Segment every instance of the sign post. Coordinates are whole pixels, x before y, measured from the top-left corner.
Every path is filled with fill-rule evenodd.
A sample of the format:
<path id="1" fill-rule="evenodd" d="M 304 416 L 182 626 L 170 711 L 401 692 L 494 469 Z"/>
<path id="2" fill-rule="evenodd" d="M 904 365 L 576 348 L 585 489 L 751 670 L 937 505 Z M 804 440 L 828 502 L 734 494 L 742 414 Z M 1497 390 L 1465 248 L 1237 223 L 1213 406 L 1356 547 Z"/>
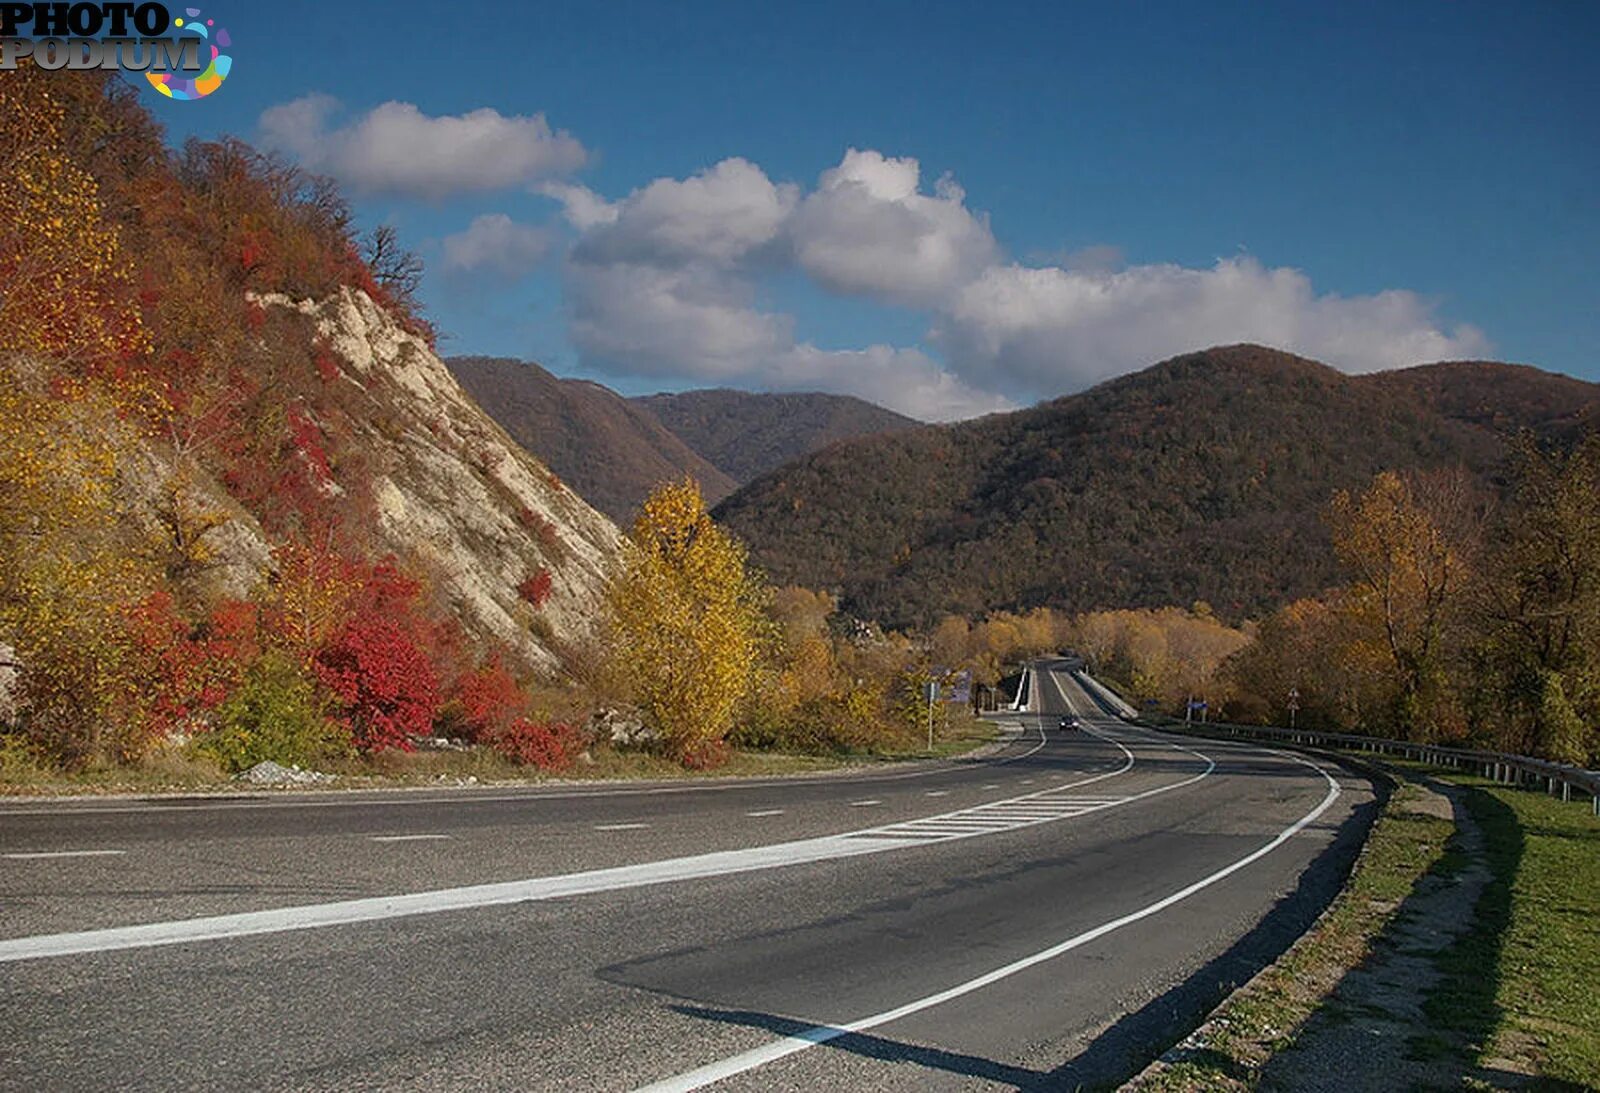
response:
<path id="1" fill-rule="evenodd" d="M 924 686 L 924 695 L 927 707 L 928 750 L 931 754 L 933 750 L 934 722 L 934 705 L 938 699 L 940 687 L 937 681 L 928 681 Z"/>

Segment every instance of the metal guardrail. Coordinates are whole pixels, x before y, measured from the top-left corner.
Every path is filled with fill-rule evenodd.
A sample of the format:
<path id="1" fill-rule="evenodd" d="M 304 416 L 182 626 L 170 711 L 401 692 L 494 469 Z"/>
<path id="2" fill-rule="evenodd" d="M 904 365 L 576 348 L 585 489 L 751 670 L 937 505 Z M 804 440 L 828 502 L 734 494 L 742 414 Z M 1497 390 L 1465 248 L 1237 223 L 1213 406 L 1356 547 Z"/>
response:
<path id="1" fill-rule="evenodd" d="M 1329 733 L 1306 730 L 1210 723 L 1205 725 L 1203 735 L 1269 740 L 1310 747 L 1334 748 L 1397 756 L 1460 770 L 1472 770 L 1497 783 L 1539 789 L 1569 801 L 1576 795 L 1592 797 L 1594 813 L 1600 816 L 1600 773 L 1568 765 L 1503 753 L 1459 749 L 1351 734 Z M 1172 725 L 1156 725 L 1171 730 Z"/>

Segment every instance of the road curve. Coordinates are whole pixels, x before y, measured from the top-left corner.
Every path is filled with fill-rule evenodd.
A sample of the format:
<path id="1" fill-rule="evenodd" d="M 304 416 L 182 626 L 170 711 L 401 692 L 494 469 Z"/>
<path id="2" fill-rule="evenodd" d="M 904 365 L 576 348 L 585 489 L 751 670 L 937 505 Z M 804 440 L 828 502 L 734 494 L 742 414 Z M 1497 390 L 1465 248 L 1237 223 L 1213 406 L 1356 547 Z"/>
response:
<path id="1" fill-rule="evenodd" d="M 403 794 L 270 800 L 3 806 L 0 821 L 0 1088 L 518 1089 L 1063 1088 L 1118 1079 L 1189 1026 L 1222 990 L 1271 958 L 1326 904 L 1352 859 L 1371 806 L 1370 786 L 1337 770 L 1263 748 L 1171 738 L 1109 719 L 1055 661 L 1035 664 L 1031 711 L 1012 716 L 1012 743 L 989 760 L 807 779 L 453 794 Z M 1060 733 L 1054 723 L 1071 709 L 1091 731 Z"/>

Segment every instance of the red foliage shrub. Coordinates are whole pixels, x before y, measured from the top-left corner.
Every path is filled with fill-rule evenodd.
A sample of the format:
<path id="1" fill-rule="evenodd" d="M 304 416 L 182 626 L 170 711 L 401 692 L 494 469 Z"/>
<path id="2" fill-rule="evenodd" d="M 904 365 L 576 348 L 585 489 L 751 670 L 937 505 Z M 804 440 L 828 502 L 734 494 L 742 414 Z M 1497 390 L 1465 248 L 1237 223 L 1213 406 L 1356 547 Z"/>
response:
<path id="1" fill-rule="evenodd" d="M 558 722 L 540 723 L 520 717 L 495 738 L 493 745 L 498 752 L 514 762 L 524 765 L 532 765 L 544 770 L 564 769 L 572 763 L 581 750 L 581 743 L 578 732 L 570 725 Z"/>
<path id="2" fill-rule="evenodd" d="M 224 702 L 259 655 L 256 606 L 242 601 L 224 601 L 216 606 L 205 621 L 193 626 L 179 614 L 172 596 L 164 590 L 155 592 L 126 612 L 126 637 L 138 690 L 136 702 L 146 737 L 159 738 Z"/>
<path id="3" fill-rule="evenodd" d="M 375 752 L 391 746 L 411 750 L 411 738 L 428 733 L 439 704 L 437 677 L 427 656 L 418 648 L 404 619 L 365 613 L 350 620 L 316 656 L 315 667 L 318 678 L 333 694 L 341 708 L 337 718 L 347 728 L 356 747 L 365 752 Z"/>
<path id="4" fill-rule="evenodd" d="M 548 569 L 542 568 L 525 578 L 516 588 L 521 598 L 537 609 L 542 608 L 549 598 L 553 588 L 553 579 Z"/>
<path id="5" fill-rule="evenodd" d="M 703 770 L 714 769 L 725 764 L 731 756 L 731 747 L 724 739 L 702 742 L 683 754 L 682 761 L 688 769 Z"/>
<path id="6" fill-rule="evenodd" d="M 341 373 L 341 369 L 334 355 L 324 346 L 318 346 L 315 350 L 313 356 L 313 363 L 319 377 L 324 383 L 330 383 L 337 379 Z"/>
<path id="7" fill-rule="evenodd" d="M 459 688 L 458 695 L 466 725 L 475 740 L 489 740 L 508 731 L 527 706 L 527 699 L 497 652 L 483 665 L 463 678 Z"/>

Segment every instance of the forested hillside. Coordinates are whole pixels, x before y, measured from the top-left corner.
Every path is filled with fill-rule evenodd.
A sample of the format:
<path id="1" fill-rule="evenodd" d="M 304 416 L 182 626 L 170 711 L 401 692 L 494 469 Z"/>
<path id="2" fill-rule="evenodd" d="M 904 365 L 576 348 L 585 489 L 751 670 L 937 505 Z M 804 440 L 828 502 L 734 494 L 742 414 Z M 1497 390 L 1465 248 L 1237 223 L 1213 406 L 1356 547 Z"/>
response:
<path id="1" fill-rule="evenodd" d="M 847 609 L 891 624 L 924 621 L 946 610 L 970 614 L 1047 604 L 1072 611 L 1209 602 L 1224 619 L 1254 617 L 1335 583 L 1338 575 L 1320 512 L 1336 489 L 1361 489 L 1379 470 L 1462 467 L 1475 477 L 1490 476 L 1503 457 L 1505 432 L 1522 426 L 1564 433 L 1600 405 L 1600 386 L 1524 368 L 1490 363 L 1445 364 L 1359 377 L 1272 349 L 1243 345 L 1187 354 L 1084 392 L 1012 414 L 852 441 L 799 461 L 751 484 L 722 503 L 716 514 L 751 545 L 754 560 L 778 580 L 838 590 Z"/>
<path id="2" fill-rule="evenodd" d="M 632 401 L 649 409 L 669 429 L 740 486 L 788 462 L 841 440 L 902 430 L 919 424 L 911 419 L 858 398 L 817 393 L 760 393 L 723 389 L 710 389 L 645 396 Z"/>
<path id="3" fill-rule="evenodd" d="M 469 698 L 482 680 L 503 681 L 501 710 L 528 712 L 516 680 L 551 674 L 592 629 L 619 546 L 616 528 L 510 440 L 462 391 L 439 360 L 412 299 L 416 267 L 387 234 L 360 239 L 335 188 L 235 141 L 189 142 L 174 153 L 129 86 L 100 74 L 41 73 L 26 67 L 0 80 L 0 640 L 19 667 L 13 703 L 24 748 L 67 763 L 136 758 L 165 739 L 203 732 L 229 767 L 270 746 L 275 757 L 407 745 L 454 709 L 456 731 L 470 729 Z"/>
<path id="4" fill-rule="evenodd" d="M 698 481 L 707 500 L 713 503 L 731 493 L 738 484 L 663 426 L 649 409 L 594 382 L 556 377 L 535 363 L 501 358 L 457 357 L 445 361 L 465 389 L 526 449 L 538 456 L 588 501 L 620 523 L 627 524 L 654 485 L 691 476 Z"/>

